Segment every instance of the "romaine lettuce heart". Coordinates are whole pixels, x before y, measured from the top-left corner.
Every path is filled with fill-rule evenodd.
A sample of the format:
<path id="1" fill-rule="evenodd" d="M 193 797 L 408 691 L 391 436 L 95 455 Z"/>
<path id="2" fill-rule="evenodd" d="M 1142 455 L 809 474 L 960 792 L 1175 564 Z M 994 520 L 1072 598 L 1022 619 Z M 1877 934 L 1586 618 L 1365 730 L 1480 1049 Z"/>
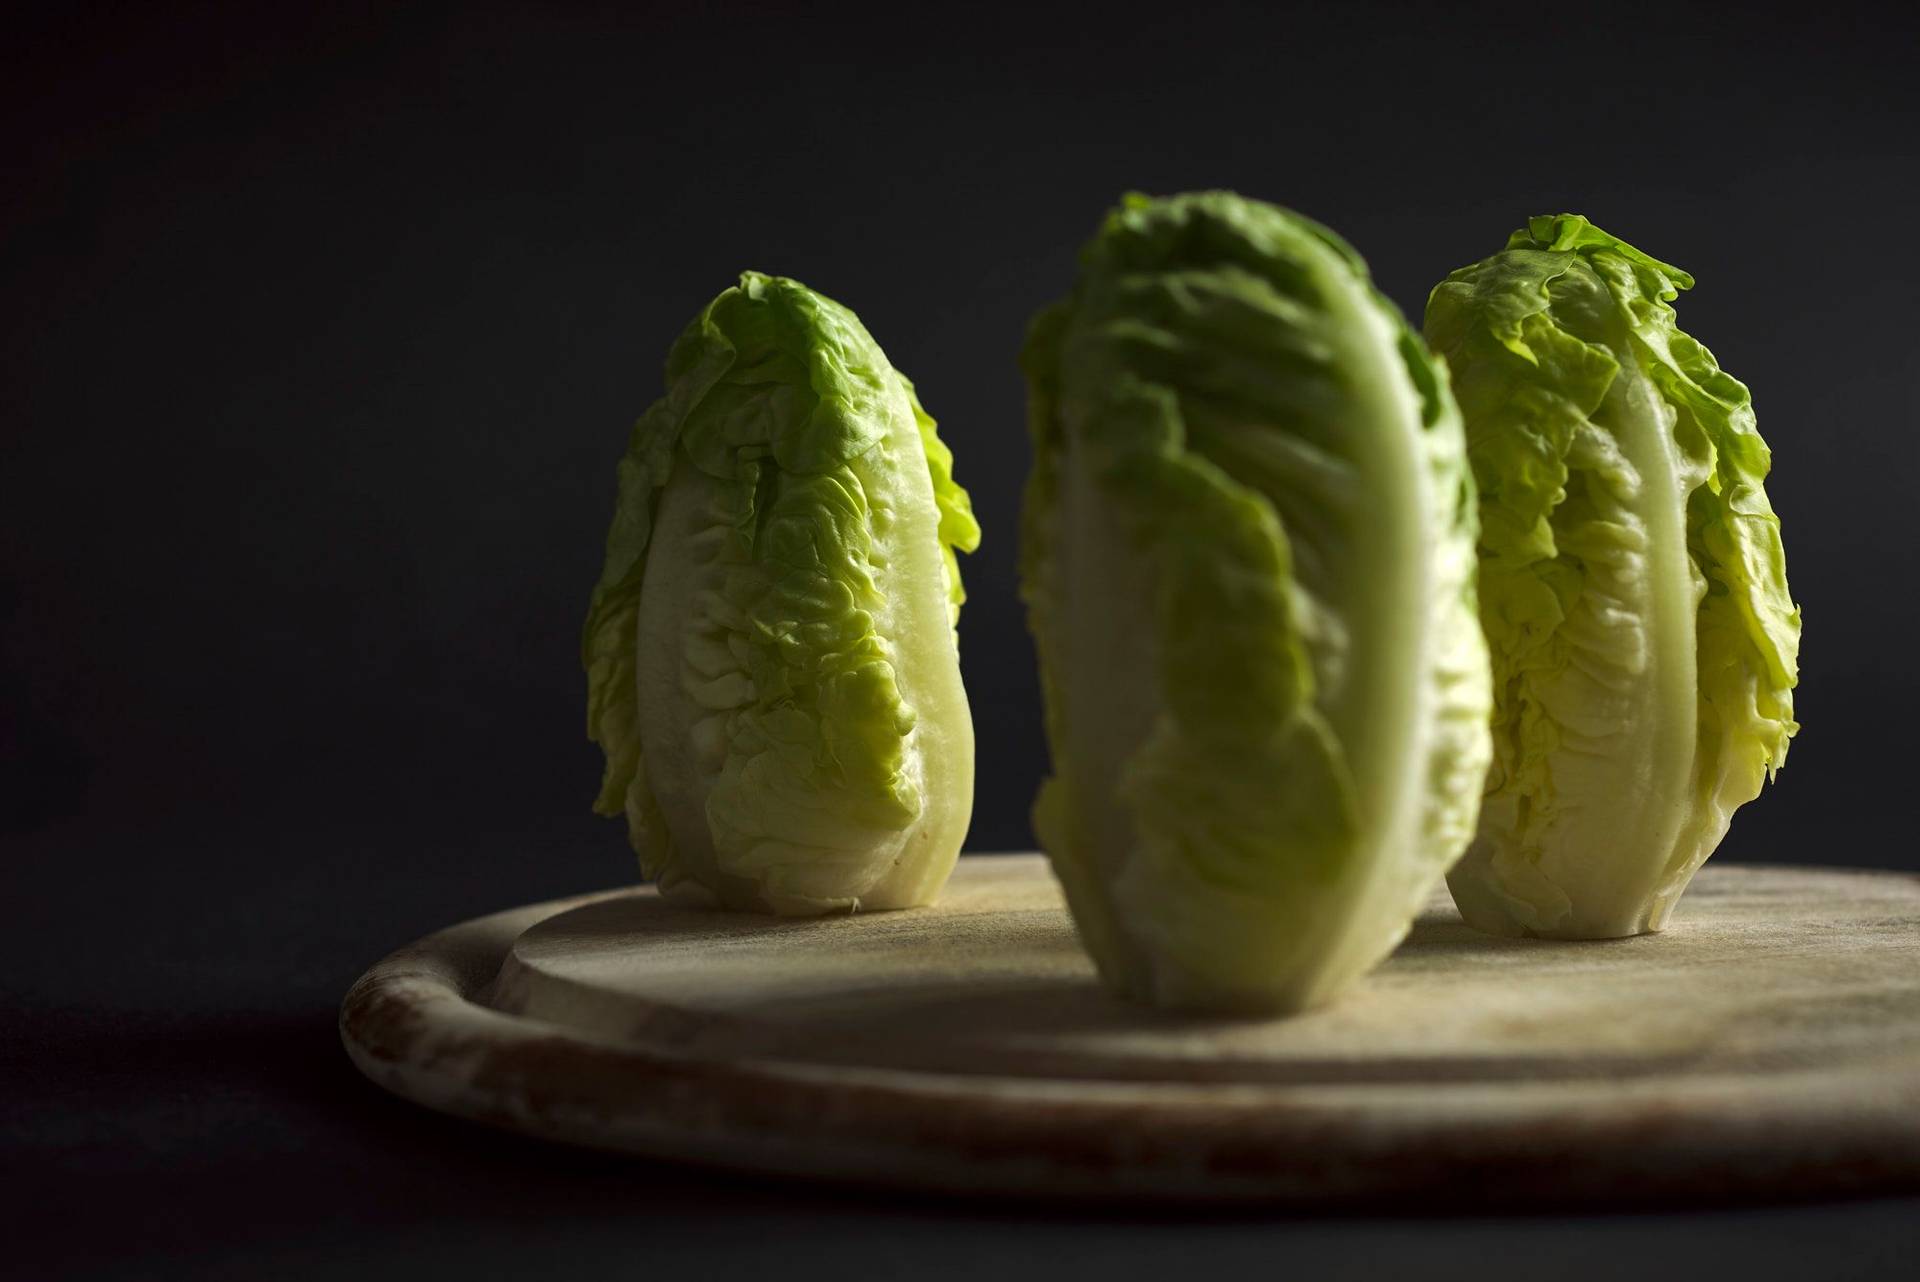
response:
<path id="1" fill-rule="evenodd" d="M 748 273 L 704 309 L 670 350 L 666 394 L 636 424 L 620 467 L 617 505 L 582 644 L 589 685 L 589 734 L 607 753 L 597 812 L 625 816 L 644 871 L 670 894 L 788 915 L 928 903 L 944 882 L 964 838 L 972 802 L 973 730 L 958 667 L 956 625 L 963 594 L 954 549 L 972 550 L 980 539 L 966 493 L 952 479 L 952 458 L 914 392 L 849 310 L 791 280 Z"/>
<path id="2" fill-rule="evenodd" d="M 1761 485 L 1770 464 L 1744 386 L 1720 370 L 1708 350 L 1678 330 L 1670 303 L 1693 279 L 1572 215 L 1534 218 L 1499 254 L 1452 274 L 1431 294 L 1426 336 L 1451 365 L 1480 499 L 1480 606 L 1494 666 L 1494 758 L 1476 841 L 1448 879 L 1457 903 L 1472 925 L 1500 933 L 1582 938 L 1623 936 L 1660 929 L 1695 871 L 1721 841 L 1732 815 L 1783 762 L 1796 725 L 1791 707 L 1801 618 L 1787 591 L 1778 524 Z"/>
<path id="3" fill-rule="evenodd" d="M 1329 999 L 1387 954 L 1470 835 L 1488 756 L 1486 652 L 1472 610 L 1474 508 L 1459 424 L 1443 373 L 1369 281 L 1357 255 L 1323 227 L 1271 206 L 1218 191 L 1159 200 L 1129 197 L 1087 246 L 1073 295 L 1036 318 L 1025 352 L 1035 459 L 1024 511 L 1022 580 L 1041 665 L 1054 772 L 1037 801 L 1034 820 L 1103 979 L 1121 994 L 1159 1006 L 1290 1011 Z"/>

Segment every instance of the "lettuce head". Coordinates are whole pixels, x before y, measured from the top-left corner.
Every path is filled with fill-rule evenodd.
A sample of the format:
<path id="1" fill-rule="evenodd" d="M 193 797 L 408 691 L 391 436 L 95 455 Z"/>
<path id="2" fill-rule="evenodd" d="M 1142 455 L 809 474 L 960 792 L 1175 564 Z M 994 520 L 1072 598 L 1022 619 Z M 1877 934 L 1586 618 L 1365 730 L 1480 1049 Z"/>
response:
<path id="1" fill-rule="evenodd" d="M 1488 661 L 1474 611 L 1474 502 L 1460 423 L 1443 369 L 1370 282 L 1362 260 L 1331 232 L 1296 214 L 1225 192 L 1159 198 L 1127 197 L 1087 245 L 1072 295 L 1036 317 L 1024 353 L 1035 461 L 1023 514 L 1022 585 L 1040 658 L 1053 772 L 1036 801 L 1035 821 L 1084 941 L 1109 987 L 1144 1003 L 1194 1009 L 1290 1011 L 1336 995 L 1390 951 L 1471 835 L 1489 756 Z"/>
<path id="2" fill-rule="evenodd" d="M 955 627 L 963 595 L 954 549 L 973 550 L 980 536 L 966 493 L 952 478 L 952 457 L 909 384 L 849 310 L 792 280 L 748 272 L 701 311 L 673 345 L 666 362 L 666 393 L 636 423 L 618 467 L 618 498 L 583 637 L 590 735 L 607 755 L 596 811 L 625 817 L 643 869 L 669 895 L 785 915 L 928 903 L 947 879 L 968 826 L 973 790 L 973 728 L 959 670 Z"/>
<path id="3" fill-rule="evenodd" d="M 1724 837 L 1732 816 L 1784 762 L 1793 733 L 1800 613 L 1788 594 L 1779 523 L 1762 485 L 1771 465 L 1745 386 L 1720 369 L 1710 351 L 1678 328 L 1672 301 L 1693 279 L 1573 215 L 1535 217 L 1495 255 L 1451 274 L 1430 295 L 1426 336 L 1451 366 L 1480 500 L 1480 608 L 1494 671 L 1494 755 L 1477 838 L 1448 881 L 1468 922 L 1493 933 L 1573 938 L 1619 937 L 1660 929 L 1696 871 Z"/>

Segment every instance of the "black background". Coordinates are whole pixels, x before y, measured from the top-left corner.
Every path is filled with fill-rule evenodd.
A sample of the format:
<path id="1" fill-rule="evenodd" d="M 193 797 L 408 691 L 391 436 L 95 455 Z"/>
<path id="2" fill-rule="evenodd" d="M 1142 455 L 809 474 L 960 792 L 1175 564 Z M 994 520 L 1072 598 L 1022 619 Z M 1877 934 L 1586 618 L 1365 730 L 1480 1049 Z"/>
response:
<path id="1" fill-rule="evenodd" d="M 359 969 L 392 946 L 465 915 L 632 878 L 620 828 L 586 814 L 600 762 L 585 738 L 576 646 L 627 424 L 658 391 L 664 349 L 691 313 L 747 266 L 798 277 L 852 305 L 937 415 L 986 529 L 961 630 L 981 764 L 971 850 L 1028 846 L 1027 805 L 1044 765 L 1031 654 L 1014 591 L 1015 513 L 1028 455 L 1016 354 L 1027 316 L 1069 284 L 1075 248 L 1121 191 L 1226 186 L 1296 207 L 1345 233 L 1409 312 L 1444 272 L 1496 249 L 1528 213 L 1574 209 L 1699 277 L 1680 320 L 1753 388 L 1807 636 L 1797 705 L 1806 727 L 1778 784 L 1738 818 L 1721 857 L 1913 867 L 1906 734 L 1920 710 L 1912 658 L 1916 372 L 1913 236 L 1920 101 L 1908 76 L 1920 26 L 1907 7 L 1810 6 L 1783 18 L 1736 6 L 1187 5 L 1152 10 L 721 5 L 327 9 L 74 6 L 11 18 L 4 34 L 5 237 L 0 246 L 0 904 L 7 1166 L 32 1172 L 33 1243 L 78 1269 L 142 1260 L 233 1277 L 557 1250 L 628 1266 L 683 1248 L 717 1233 L 735 1264 L 807 1227 L 822 1261 L 872 1250 L 879 1272 L 1080 1256 L 1157 1268 L 1174 1240 L 1097 1220 L 951 1216 L 547 1152 L 419 1116 L 360 1087 L 331 1039 L 332 1006 Z M 1915 1235 L 1911 1203 L 1762 1216 L 1572 1222 L 1186 1226 L 1180 1252 L 1216 1244 L 1219 1265 L 1357 1259 L 1356 1242 L 1439 1276 L 1498 1241 L 1613 1244 L 1640 1255 L 1702 1243 L 1778 1262 L 1763 1224 L 1883 1262 Z M 758 1216 L 765 1234 L 729 1235 L 727 1217 Z"/>

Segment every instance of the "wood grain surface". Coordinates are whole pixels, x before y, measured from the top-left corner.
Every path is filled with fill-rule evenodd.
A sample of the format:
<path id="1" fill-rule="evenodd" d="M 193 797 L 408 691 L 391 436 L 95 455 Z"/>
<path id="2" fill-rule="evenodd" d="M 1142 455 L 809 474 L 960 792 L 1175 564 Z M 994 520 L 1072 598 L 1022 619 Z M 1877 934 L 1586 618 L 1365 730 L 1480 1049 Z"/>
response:
<path id="1" fill-rule="evenodd" d="M 1098 988 L 1042 858 L 1023 855 L 966 858 L 935 908 L 790 921 L 680 908 L 644 888 L 518 909 L 444 930 L 381 961 L 347 995 L 341 1031 L 355 1063 L 383 1087 L 438 1109 L 555 1139 L 757 1171 L 950 1191 L 1316 1204 L 1384 1201 L 1472 1207 L 1812 1195 L 1920 1186 L 1920 879 L 1901 874 L 1709 865 L 1664 934 L 1602 943 L 1511 940 L 1477 934 L 1438 896 L 1388 963 L 1339 1004 L 1287 1020 L 1166 1017 L 1115 1001 Z"/>

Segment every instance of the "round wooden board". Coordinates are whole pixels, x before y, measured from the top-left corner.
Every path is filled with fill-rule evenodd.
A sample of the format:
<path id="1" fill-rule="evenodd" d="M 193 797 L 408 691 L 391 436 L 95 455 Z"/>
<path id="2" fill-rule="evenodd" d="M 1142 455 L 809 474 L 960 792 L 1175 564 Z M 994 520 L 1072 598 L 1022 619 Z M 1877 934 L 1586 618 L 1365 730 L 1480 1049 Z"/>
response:
<path id="1" fill-rule="evenodd" d="M 340 1024 L 349 1054 L 372 1080 L 421 1104 L 539 1136 L 733 1168 L 936 1190 L 1311 1204 L 1383 1201 L 1480 1206 L 1831 1194 L 1920 1185 L 1920 877 L 1890 873 L 1709 865 L 1663 935 L 1588 944 L 1509 940 L 1469 931 L 1441 892 L 1388 963 L 1339 1004 L 1286 1020 L 1175 1018 L 1121 1004 L 1098 988 L 1043 859 L 1024 855 L 964 858 L 935 908 L 791 921 L 681 908 L 642 888 L 515 909 L 441 931 L 379 962 L 347 995 Z"/>

